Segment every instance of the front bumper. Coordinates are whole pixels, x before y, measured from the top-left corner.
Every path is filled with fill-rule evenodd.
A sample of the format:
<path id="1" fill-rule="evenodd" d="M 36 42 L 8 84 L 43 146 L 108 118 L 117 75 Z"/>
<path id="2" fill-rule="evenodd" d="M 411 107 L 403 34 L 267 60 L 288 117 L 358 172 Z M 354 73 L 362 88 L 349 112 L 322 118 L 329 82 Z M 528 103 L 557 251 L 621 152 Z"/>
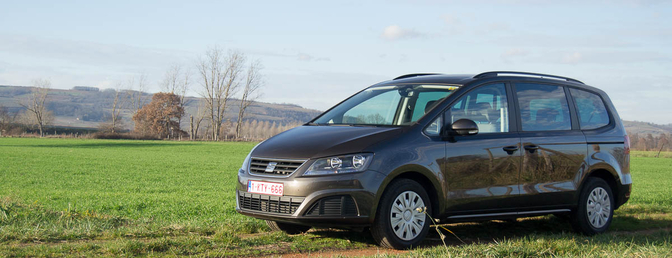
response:
<path id="1" fill-rule="evenodd" d="M 376 208 L 377 192 L 385 176 L 375 171 L 367 171 L 356 173 L 337 175 L 305 177 L 298 176 L 300 170 L 287 178 L 251 175 L 240 170 L 238 177 L 238 183 L 236 193 L 236 211 L 244 215 L 266 220 L 270 220 L 321 227 L 359 228 L 369 226 L 373 221 L 373 216 Z M 284 187 L 284 196 L 280 197 L 247 192 L 248 180 L 282 183 Z"/>

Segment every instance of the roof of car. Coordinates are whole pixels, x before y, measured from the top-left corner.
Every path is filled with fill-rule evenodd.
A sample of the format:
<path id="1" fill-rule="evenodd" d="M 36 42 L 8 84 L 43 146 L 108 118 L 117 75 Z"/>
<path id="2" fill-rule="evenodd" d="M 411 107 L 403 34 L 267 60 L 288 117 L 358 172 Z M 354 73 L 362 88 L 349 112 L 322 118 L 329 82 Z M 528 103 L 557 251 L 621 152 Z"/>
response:
<path id="1" fill-rule="evenodd" d="M 539 80 L 558 81 L 568 82 L 575 85 L 586 85 L 582 82 L 572 78 L 560 76 L 545 74 L 525 72 L 509 71 L 492 71 L 473 75 L 475 74 L 451 74 L 429 73 L 419 73 L 402 75 L 391 80 L 382 82 L 373 86 L 393 85 L 411 83 L 435 83 L 463 85 L 476 80 L 491 78 L 527 78 L 535 79 Z"/>
<path id="2" fill-rule="evenodd" d="M 475 80 L 474 74 L 410 74 L 406 75 L 400 76 L 392 80 L 382 82 L 375 85 L 390 85 L 410 83 L 436 83 L 455 84 L 462 85 Z"/>

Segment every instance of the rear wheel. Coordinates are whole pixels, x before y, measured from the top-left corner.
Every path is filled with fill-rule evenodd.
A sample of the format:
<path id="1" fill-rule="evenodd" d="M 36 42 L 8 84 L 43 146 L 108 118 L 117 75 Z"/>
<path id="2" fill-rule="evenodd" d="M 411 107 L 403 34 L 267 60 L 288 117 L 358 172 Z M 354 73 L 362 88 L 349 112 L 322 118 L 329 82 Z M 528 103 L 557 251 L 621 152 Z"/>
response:
<path id="1" fill-rule="evenodd" d="M 408 179 L 401 179 L 391 183 L 385 191 L 379 204 L 374 223 L 371 228 L 371 232 L 374 239 L 380 246 L 397 249 L 406 249 L 413 246 L 417 246 L 420 241 L 422 241 L 429 231 L 430 219 L 426 214 L 431 214 L 431 209 L 430 200 L 424 188 L 418 182 Z"/>
<path id="2" fill-rule="evenodd" d="M 272 231 L 282 231 L 288 234 L 299 234 L 304 233 L 311 229 L 311 228 L 312 227 L 308 226 L 286 223 L 274 221 L 266 220 L 266 224 L 270 227 Z"/>
<path id="3" fill-rule="evenodd" d="M 614 200 L 612 191 L 607 182 L 600 178 L 591 177 L 587 179 L 585 186 L 582 190 L 577 208 L 573 216 L 572 223 L 573 227 L 578 231 L 586 235 L 592 235 L 605 232 L 611 224 L 613 216 Z"/>

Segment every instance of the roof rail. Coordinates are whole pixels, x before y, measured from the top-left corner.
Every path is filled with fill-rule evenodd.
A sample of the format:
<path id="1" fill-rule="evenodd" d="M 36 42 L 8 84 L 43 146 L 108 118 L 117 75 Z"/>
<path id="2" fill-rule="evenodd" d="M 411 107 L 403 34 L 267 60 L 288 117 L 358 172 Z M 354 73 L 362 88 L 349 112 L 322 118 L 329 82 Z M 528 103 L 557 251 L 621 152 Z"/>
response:
<path id="1" fill-rule="evenodd" d="M 533 76 L 537 76 L 543 78 L 549 78 L 558 79 L 579 83 L 584 84 L 584 83 L 578 80 L 571 78 L 553 75 L 544 74 L 536 73 L 523 72 L 509 71 L 492 71 L 488 72 L 484 72 L 474 76 L 473 78 L 479 78 L 496 77 L 501 75 L 502 74 L 522 75 Z"/>
<path id="2" fill-rule="evenodd" d="M 397 77 L 392 80 L 395 80 L 407 78 L 420 76 L 435 75 L 441 75 L 438 73 L 415 73 L 413 74 L 408 74 Z"/>

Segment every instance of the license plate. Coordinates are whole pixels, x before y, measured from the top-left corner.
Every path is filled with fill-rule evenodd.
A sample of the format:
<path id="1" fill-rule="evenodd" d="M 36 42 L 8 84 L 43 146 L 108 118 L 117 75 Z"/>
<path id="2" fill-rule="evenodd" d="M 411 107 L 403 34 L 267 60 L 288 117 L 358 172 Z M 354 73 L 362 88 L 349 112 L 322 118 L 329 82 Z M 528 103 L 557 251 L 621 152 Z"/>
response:
<path id="1" fill-rule="evenodd" d="M 268 195 L 283 196 L 284 188 L 283 184 L 281 183 L 277 183 L 265 182 L 249 180 L 248 183 L 248 192 L 253 193 L 266 194 Z"/>

